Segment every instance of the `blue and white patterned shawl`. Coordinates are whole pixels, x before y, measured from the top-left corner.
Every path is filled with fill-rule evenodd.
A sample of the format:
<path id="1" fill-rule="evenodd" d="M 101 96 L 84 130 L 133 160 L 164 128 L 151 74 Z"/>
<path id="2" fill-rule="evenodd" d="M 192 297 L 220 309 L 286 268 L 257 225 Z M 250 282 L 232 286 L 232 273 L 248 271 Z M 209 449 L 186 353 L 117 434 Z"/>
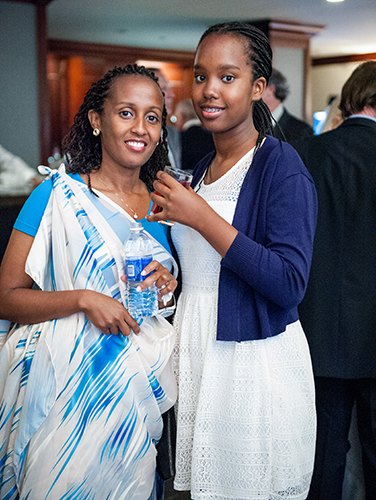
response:
<path id="1" fill-rule="evenodd" d="M 176 388 L 170 357 L 175 339 L 173 329 L 165 319 L 160 317 L 144 320 L 140 336 L 104 335 L 89 322 L 82 312 L 68 317 L 35 325 L 15 326 L 9 333 L 3 328 L 3 347 L 0 353 L 0 499 L 55 500 L 145 500 L 149 497 L 154 481 L 156 451 L 154 444 L 159 440 L 162 430 L 161 414 L 173 405 L 176 398 Z M 113 297 L 124 303 L 126 290 L 119 277 L 123 274 L 122 243 L 99 211 L 92 204 L 85 185 L 71 179 L 62 167 L 52 174 L 52 193 L 26 263 L 26 271 L 42 290 L 70 290 L 88 288 Z M 171 255 L 155 241 L 155 258 L 165 265 L 174 264 Z M 121 214 L 125 224 L 132 224 L 132 219 Z"/>

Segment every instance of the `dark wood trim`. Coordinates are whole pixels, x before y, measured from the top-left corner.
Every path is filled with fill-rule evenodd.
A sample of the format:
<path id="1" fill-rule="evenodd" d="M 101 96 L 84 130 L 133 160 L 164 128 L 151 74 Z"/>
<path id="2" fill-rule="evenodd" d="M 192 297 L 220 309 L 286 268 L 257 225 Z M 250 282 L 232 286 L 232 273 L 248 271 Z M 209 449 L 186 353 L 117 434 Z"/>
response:
<path id="1" fill-rule="evenodd" d="M 317 66 L 333 64 L 339 64 L 369 60 L 376 60 L 376 51 L 375 53 L 355 54 L 350 55 L 336 56 L 317 58 L 312 58 L 312 66 Z"/>
<path id="2" fill-rule="evenodd" d="M 47 72 L 47 20 L 46 7 L 43 5 L 36 5 L 36 35 L 37 57 L 38 100 L 39 139 L 40 155 L 40 163 L 45 165 L 50 154 L 49 148 L 50 142 L 49 113 L 49 92 Z"/>
<path id="3" fill-rule="evenodd" d="M 40 6 L 42 7 L 46 6 L 54 0 L 5 0 L 7 1 L 21 3 L 25 3 L 32 4 L 36 6 Z"/>
<path id="4" fill-rule="evenodd" d="M 11 207 L 15 207 L 21 208 L 25 202 L 28 197 L 30 193 L 26 194 L 20 195 L 19 194 L 15 195 L 3 195 L 3 193 L 0 197 L 0 208 Z"/>
<path id="5" fill-rule="evenodd" d="M 312 125 L 312 95 L 311 72 L 311 58 L 310 54 L 309 49 L 304 51 L 304 60 L 303 65 L 304 63 L 303 82 L 303 107 L 302 112 L 305 120 Z"/>
<path id="6" fill-rule="evenodd" d="M 124 57 L 135 60 L 140 59 L 160 61 L 164 61 L 172 63 L 178 63 L 185 66 L 192 66 L 194 58 L 194 51 L 181 51 L 162 49 L 158 49 L 139 47 L 134 47 L 105 44 L 82 42 L 54 39 L 48 39 L 48 52 L 56 55 L 67 56 L 90 56 L 103 57 L 122 60 Z"/>

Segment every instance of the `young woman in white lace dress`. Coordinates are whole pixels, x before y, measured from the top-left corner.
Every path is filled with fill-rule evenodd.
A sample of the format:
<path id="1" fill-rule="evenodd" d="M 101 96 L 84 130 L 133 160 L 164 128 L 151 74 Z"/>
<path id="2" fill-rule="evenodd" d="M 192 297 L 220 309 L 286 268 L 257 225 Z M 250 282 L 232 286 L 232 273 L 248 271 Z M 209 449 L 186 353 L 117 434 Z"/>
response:
<path id="1" fill-rule="evenodd" d="M 176 475 L 174 484 L 177 490 L 190 490 L 194 500 L 305 500 L 308 491 L 314 462 L 315 432 L 314 386 L 308 346 L 298 318 L 297 307 L 304 294 L 309 272 L 316 219 L 316 194 L 312 179 L 294 149 L 289 145 L 267 135 L 271 129 L 270 114 L 262 98 L 272 67 L 272 55 L 268 40 L 259 30 L 245 23 L 233 22 L 213 26 L 203 35 L 197 49 L 194 66 L 193 100 L 197 114 L 205 127 L 213 134 L 216 150 L 196 166 L 191 190 L 185 189 L 165 173 L 160 172 L 154 186 L 159 195 L 153 194 L 152 199 L 164 209 L 150 220 L 170 219 L 176 221 L 171 234 L 181 263 L 182 285 L 175 320 L 179 340 L 176 361 L 179 389 Z"/>

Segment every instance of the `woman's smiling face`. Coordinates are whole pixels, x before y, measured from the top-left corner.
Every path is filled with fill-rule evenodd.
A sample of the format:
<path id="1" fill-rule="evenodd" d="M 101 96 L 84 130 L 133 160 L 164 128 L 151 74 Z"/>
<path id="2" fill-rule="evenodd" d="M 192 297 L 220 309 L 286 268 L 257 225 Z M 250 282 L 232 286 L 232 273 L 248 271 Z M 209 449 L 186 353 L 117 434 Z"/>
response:
<path id="1" fill-rule="evenodd" d="M 253 82 L 252 67 L 249 58 L 246 39 L 226 33 L 228 34 L 211 34 L 202 41 L 197 50 L 194 65 L 194 81 L 192 91 L 192 98 L 196 112 L 205 128 L 215 134 L 231 131 L 246 131 L 253 128 L 252 110 L 253 102 L 261 98 L 266 85 L 265 78 L 260 78 Z"/>
<path id="2" fill-rule="evenodd" d="M 124 167 L 137 168 L 146 163 L 153 153 L 161 135 L 162 116 L 164 103 L 161 91 L 156 83 L 148 77 L 140 75 L 124 75 L 115 80 L 104 103 L 103 112 L 99 114 L 93 111 L 89 112 L 89 118 L 93 128 L 99 128 L 101 134 L 102 158 L 102 163 L 115 163 Z"/>

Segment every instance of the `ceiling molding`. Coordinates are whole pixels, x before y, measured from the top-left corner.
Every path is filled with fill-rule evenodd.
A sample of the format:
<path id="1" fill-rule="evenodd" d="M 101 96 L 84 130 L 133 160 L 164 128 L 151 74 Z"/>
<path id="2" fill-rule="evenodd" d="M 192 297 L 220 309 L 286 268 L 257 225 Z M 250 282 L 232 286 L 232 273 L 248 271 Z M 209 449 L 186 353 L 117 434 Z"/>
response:
<path id="1" fill-rule="evenodd" d="M 357 62 L 369 60 L 376 60 L 376 51 L 375 53 L 355 54 L 338 56 L 315 58 L 312 59 L 312 66 L 317 66 L 333 64 L 342 64 L 352 62 Z"/>
<path id="2" fill-rule="evenodd" d="M 325 29 L 326 25 L 322 24 L 312 23 L 299 22 L 295 21 L 290 21 L 274 19 L 269 19 L 269 26 L 271 30 L 282 32 L 287 32 L 291 33 L 304 34 L 308 36 L 313 36 L 321 34 L 324 29 Z"/>

